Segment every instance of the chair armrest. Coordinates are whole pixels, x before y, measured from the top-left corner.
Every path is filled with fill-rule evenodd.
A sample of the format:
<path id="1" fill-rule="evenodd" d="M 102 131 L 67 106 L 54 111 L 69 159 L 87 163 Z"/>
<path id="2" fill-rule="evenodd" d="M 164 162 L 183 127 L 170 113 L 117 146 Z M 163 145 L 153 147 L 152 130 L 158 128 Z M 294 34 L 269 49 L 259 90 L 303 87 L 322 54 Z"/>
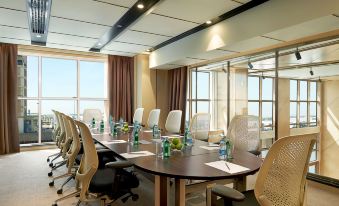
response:
<path id="1" fill-rule="evenodd" d="M 211 190 L 212 194 L 216 195 L 225 199 L 235 201 L 241 201 L 245 199 L 245 195 L 238 191 L 232 188 L 221 185 L 215 185 Z"/>
<path id="2" fill-rule="evenodd" d="M 133 166 L 134 165 L 130 162 L 125 160 L 116 160 L 118 161 L 106 163 L 105 166 L 108 168 L 116 169 L 121 168 L 125 168 Z"/>
<path id="3" fill-rule="evenodd" d="M 101 153 L 112 152 L 112 150 L 104 148 L 102 149 L 98 149 L 97 152 L 99 155 Z"/>

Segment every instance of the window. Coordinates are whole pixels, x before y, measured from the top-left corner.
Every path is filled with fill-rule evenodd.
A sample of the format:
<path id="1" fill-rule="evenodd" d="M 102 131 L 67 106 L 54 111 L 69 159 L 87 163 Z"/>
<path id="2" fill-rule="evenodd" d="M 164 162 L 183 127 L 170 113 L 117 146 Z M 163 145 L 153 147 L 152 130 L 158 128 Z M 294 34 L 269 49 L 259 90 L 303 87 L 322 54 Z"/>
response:
<path id="1" fill-rule="evenodd" d="M 251 115 L 258 116 L 261 123 L 260 127 L 264 131 L 274 130 L 273 129 L 273 85 L 273 78 L 252 76 L 248 76 L 248 114 Z"/>
<path id="2" fill-rule="evenodd" d="M 318 105 L 317 98 L 317 82 L 313 81 L 295 80 L 290 80 L 290 128 L 296 128 L 313 127 L 317 126 L 317 103 Z"/>
<path id="3" fill-rule="evenodd" d="M 210 72 L 206 71 L 197 71 L 196 69 L 190 71 L 190 76 L 191 84 L 190 82 L 191 89 L 191 93 L 190 95 L 188 91 L 187 105 L 188 107 L 186 108 L 187 112 L 186 114 L 186 118 L 187 122 L 195 113 L 210 113 L 210 105 L 211 101 L 210 96 Z M 191 115 L 188 114 L 191 109 Z"/>
<path id="4" fill-rule="evenodd" d="M 82 113 L 85 108 L 98 108 L 105 114 L 105 106 L 107 102 L 107 74 L 104 61 L 88 61 L 84 59 L 72 58 L 56 58 L 37 56 L 24 56 L 18 55 L 18 110 L 17 115 L 19 127 L 20 144 L 49 142 L 53 141 L 52 134 L 56 121 L 52 109 L 57 110 L 76 118 L 82 117 Z"/>

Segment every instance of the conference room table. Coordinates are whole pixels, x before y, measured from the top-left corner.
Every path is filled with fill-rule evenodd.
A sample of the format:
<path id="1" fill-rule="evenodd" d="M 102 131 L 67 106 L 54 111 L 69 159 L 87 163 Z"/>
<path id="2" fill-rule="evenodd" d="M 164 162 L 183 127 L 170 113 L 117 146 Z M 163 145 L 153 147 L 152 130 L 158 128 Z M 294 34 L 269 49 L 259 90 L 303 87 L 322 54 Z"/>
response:
<path id="1" fill-rule="evenodd" d="M 187 147 L 180 151 L 172 151 L 170 158 L 161 158 L 156 155 L 156 144 L 152 140 L 152 131 L 141 130 L 139 138 L 139 142 L 144 142 L 145 144 L 139 143 L 138 145 L 134 145 L 128 141 L 131 134 L 120 134 L 116 136 L 111 136 L 108 132 L 100 133 L 96 131 L 92 131 L 92 135 L 95 140 L 112 151 L 123 159 L 126 159 L 120 154 L 132 153 L 140 151 L 147 151 L 155 154 L 154 155 L 132 158 L 127 158 L 135 167 L 147 173 L 154 175 L 154 190 L 155 194 L 154 203 L 155 206 L 165 206 L 169 205 L 169 183 L 170 178 L 174 178 L 175 194 L 175 206 L 185 206 L 185 196 L 186 180 L 213 180 L 234 179 L 234 188 L 243 192 L 246 188 L 246 176 L 254 173 L 258 171 L 262 163 L 262 159 L 248 152 L 235 149 L 233 153 L 233 158 L 229 162 L 248 168 L 248 170 L 235 173 L 228 173 L 219 169 L 206 165 L 205 163 L 213 162 L 219 160 L 218 149 L 212 150 L 203 149 L 201 146 L 208 146 L 207 142 L 195 140 L 193 146 Z M 116 140 L 123 140 L 124 143 L 112 143 Z"/>

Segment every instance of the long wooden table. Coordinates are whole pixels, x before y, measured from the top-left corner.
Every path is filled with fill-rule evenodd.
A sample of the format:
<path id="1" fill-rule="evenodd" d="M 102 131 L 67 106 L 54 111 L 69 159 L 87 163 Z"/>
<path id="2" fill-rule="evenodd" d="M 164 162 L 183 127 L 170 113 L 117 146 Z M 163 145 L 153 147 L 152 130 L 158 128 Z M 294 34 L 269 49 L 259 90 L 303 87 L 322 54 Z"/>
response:
<path id="1" fill-rule="evenodd" d="M 169 203 L 168 199 L 169 185 L 169 178 L 174 178 L 175 182 L 175 206 L 185 206 L 185 179 L 200 180 L 210 180 L 231 179 L 235 179 L 235 188 L 241 191 L 246 190 L 246 176 L 254 173 L 259 170 L 262 162 L 261 159 L 248 152 L 237 150 L 234 151 L 233 158 L 230 162 L 249 168 L 249 170 L 243 172 L 232 174 L 222 171 L 206 165 L 205 163 L 216 161 L 218 160 L 218 150 L 208 150 L 200 148 L 199 146 L 206 146 L 209 144 L 200 140 L 195 140 L 194 146 L 190 148 L 186 148 L 182 151 L 172 152 L 171 157 L 167 159 L 160 158 L 155 155 L 128 159 L 137 168 L 155 176 L 155 206 L 167 206 Z M 122 134 L 114 137 L 106 133 L 101 134 L 93 133 L 93 138 L 100 143 L 114 152 L 118 156 L 123 153 L 138 151 L 148 151 L 156 154 L 156 149 L 155 144 L 145 144 L 133 145 L 128 142 L 128 138 L 130 134 Z M 143 131 L 138 139 L 152 142 L 152 133 Z M 111 144 L 104 141 L 123 140 L 127 141 L 126 143 Z"/>

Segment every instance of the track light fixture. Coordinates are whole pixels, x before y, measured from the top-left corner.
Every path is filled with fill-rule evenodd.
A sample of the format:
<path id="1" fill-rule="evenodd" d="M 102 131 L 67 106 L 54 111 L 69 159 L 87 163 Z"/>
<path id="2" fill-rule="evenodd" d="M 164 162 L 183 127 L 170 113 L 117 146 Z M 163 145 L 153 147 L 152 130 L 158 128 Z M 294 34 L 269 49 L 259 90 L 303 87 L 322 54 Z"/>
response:
<path id="1" fill-rule="evenodd" d="M 225 73 L 227 73 L 227 70 L 224 68 L 222 68 L 222 71 Z"/>
<path id="2" fill-rule="evenodd" d="M 249 58 L 248 63 L 248 67 L 249 69 L 253 69 L 253 66 Z"/>
<path id="3" fill-rule="evenodd" d="M 310 75 L 313 76 L 314 75 L 314 71 L 313 73 L 312 68 L 310 68 Z"/>
<path id="4" fill-rule="evenodd" d="M 264 81 L 265 77 L 262 71 L 262 78 Z"/>
<path id="5" fill-rule="evenodd" d="M 302 58 L 300 52 L 298 50 L 298 46 L 295 52 L 295 56 L 297 60 L 300 60 Z"/>

